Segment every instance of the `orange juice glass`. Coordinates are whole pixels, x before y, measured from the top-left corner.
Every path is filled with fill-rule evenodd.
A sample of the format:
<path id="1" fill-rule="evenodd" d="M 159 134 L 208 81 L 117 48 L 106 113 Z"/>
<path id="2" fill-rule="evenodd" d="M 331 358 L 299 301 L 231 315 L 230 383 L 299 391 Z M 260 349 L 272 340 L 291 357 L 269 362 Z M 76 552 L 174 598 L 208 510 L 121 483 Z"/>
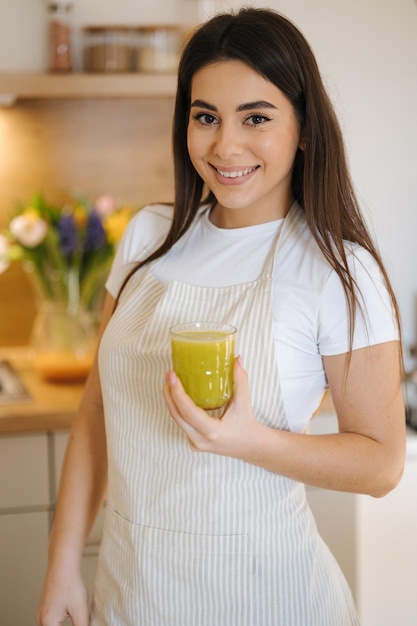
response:
<path id="1" fill-rule="evenodd" d="M 233 370 L 236 328 L 228 324 L 205 322 L 191 322 L 175 326 L 170 329 L 172 360 L 173 371 L 177 374 L 186 392 L 198 406 L 204 409 L 215 409 L 224 406 L 232 396 L 233 386 Z"/>

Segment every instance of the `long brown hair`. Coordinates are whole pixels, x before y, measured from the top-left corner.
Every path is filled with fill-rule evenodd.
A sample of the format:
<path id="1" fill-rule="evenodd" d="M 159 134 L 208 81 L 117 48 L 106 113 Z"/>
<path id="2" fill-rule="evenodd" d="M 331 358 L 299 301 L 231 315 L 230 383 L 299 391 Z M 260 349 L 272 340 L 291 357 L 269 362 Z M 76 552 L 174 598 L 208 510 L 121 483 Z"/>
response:
<path id="1" fill-rule="evenodd" d="M 380 256 L 363 219 L 349 173 L 342 134 L 333 107 L 327 94 L 312 50 L 302 34 L 287 18 L 270 9 L 243 8 L 236 12 L 217 15 L 197 29 L 184 49 L 179 66 L 177 91 L 173 127 L 173 141 L 175 184 L 174 216 L 170 230 L 162 245 L 133 269 L 122 286 L 139 267 L 164 255 L 189 228 L 202 202 L 216 202 L 211 192 L 203 199 L 204 183 L 190 161 L 187 146 L 187 132 L 191 100 L 191 83 L 196 72 L 206 65 L 225 60 L 238 60 L 245 63 L 281 90 L 293 105 L 301 130 L 303 150 L 298 149 L 295 159 L 292 178 L 292 189 L 295 198 L 304 211 L 308 226 L 323 254 L 340 277 L 348 302 L 350 317 L 350 344 L 352 345 L 355 313 L 359 306 L 357 289 L 347 261 L 345 241 L 360 244 L 376 259 L 385 280 L 399 325 L 399 314 L 396 299 Z"/>

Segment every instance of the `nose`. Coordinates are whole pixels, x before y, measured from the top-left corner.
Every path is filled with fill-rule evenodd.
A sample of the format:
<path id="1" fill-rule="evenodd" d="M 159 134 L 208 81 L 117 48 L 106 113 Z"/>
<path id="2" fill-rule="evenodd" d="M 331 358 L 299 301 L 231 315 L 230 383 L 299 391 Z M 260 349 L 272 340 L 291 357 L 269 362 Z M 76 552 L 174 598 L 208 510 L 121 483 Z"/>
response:
<path id="1" fill-rule="evenodd" d="M 214 150 L 215 154 L 225 161 L 233 156 L 241 154 L 243 149 L 243 139 L 236 124 L 222 122 L 219 126 L 216 134 Z"/>

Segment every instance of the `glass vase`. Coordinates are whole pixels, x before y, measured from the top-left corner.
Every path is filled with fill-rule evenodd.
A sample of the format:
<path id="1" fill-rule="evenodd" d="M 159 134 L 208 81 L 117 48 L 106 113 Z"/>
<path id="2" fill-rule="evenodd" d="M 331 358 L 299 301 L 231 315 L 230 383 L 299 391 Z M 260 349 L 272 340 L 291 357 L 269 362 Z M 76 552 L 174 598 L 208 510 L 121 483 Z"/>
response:
<path id="1" fill-rule="evenodd" d="M 64 303 L 44 300 L 39 303 L 37 315 L 33 327 L 31 339 L 32 361 L 35 370 L 43 380 L 56 383 L 79 383 L 85 381 L 92 366 L 96 344 L 97 334 L 94 316 L 88 312 L 80 309 L 69 309 Z"/>

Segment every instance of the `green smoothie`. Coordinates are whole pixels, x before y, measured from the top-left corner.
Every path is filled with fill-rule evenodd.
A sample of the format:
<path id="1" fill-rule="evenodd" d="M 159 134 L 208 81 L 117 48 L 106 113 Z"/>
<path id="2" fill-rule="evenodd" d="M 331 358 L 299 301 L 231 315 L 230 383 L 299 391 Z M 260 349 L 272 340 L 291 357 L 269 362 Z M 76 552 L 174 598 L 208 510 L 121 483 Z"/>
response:
<path id="1" fill-rule="evenodd" d="M 204 409 L 213 409 L 222 407 L 230 399 L 233 389 L 233 370 L 236 329 L 228 325 L 218 324 L 197 324 L 190 323 L 171 328 L 172 365 L 186 392 L 198 406 Z"/>

